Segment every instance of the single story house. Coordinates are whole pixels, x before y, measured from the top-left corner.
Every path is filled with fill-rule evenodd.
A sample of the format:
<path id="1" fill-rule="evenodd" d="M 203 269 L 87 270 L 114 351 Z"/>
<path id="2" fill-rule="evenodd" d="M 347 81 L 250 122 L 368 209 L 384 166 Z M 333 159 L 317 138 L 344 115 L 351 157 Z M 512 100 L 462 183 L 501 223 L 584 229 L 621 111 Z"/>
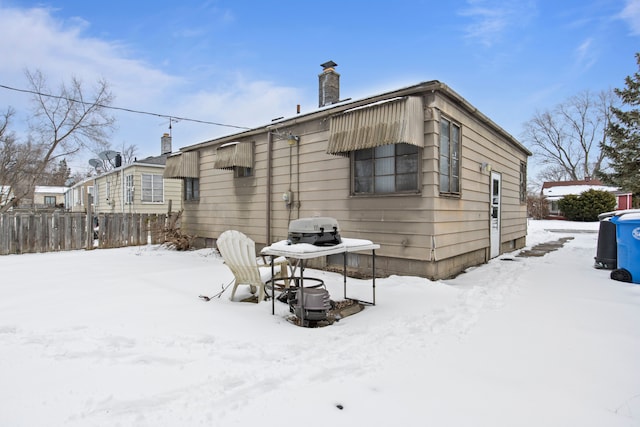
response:
<path id="1" fill-rule="evenodd" d="M 171 137 L 165 133 L 161 139 L 162 151 L 161 155 L 149 157 L 125 165 L 116 157 L 115 168 L 80 182 L 69 189 L 67 197 L 71 211 L 86 212 L 87 203 L 91 200 L 93 214 L 106 213 L 137 213 L 160 214 L 180 210 L 182 206 L 182 190 L 183 180 L 177 179 L 163 178 L 166 160 L 171 151 Z"/>
<path id="2" fill-rule="evenodd" d="M 433 80 L 361 99 L 341 101 L 339 95 L 339 75 L 333 62 L 327 62 L 319 76 L 319 110 L 277 120 L 265 126 L 181 148 L 179 153 L 168 158 L 164 177 L 183 179 L 185 188 L 182 230 L 211 244 L 224 230 L 237 229 L 250 236 L 259 247 L 287 238 L 289 222 L 294 219 L 317 216 L 337 218 L 343 236 L 370 240 L 381 245 L 376 257 L 377 274 L 407 274 L 436 279 L 449 277 L 501 254 L 524 246 L 527 231 L 526 210 L 526 173 L 529 150 L 444 83 Z M 371 255 L 349 253 L 348 266 L 370 272 Z M 318 261 L 316 267 L 343 263 L 340 255 Z"/>
<path id="3" fill-rule="evenodd" d="M 591 190 L 605 191 L 614 194 L 616 198 L 616 210 L 632 209 L 632 192 L 620 191 L 617 187 L 607 186 L 597 179 L 586 178 L 582 180 L 544 182 L 541 191 L 541 193 L 548 205 L 549 211 L 548 219 L 566 219 L 559 208 L 559 201 L 568 195 L 579 195 L 586 191 Z"/>
<path id="4" fill-rule="evenodd" d="M 58 208 L 64 207 L 65 199 L 65 194 L 69 187 L 59 186 L 35 186 L 33 202 L 35 208 L 39 209 L 46 208 Z"/>

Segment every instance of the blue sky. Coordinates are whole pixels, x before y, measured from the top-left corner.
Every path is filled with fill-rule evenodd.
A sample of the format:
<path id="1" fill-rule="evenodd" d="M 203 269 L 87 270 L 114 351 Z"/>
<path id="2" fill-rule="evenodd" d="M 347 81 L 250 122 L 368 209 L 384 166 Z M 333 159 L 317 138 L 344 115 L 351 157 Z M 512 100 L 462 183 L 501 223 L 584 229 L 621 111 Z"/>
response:
<path id="1" fill-rule="evenodd" d="M 25 89 L 24 68 L 42 70 L 53 87 L 75 75 L 89 85 L 102 77 L 109 82 L 115 97 L 114 106 L 238 126 L 257 127 L 277 117 L 295 115 L 297 103 L 305 113 L 318 108 L 317 79 L 322 63 L 333 59 L 341 76 L 341 97 L 355 99 L 429 80 L 441 80 L 518 139 L 522 135 L 523 125 L 538 110 L 549 109 L 584 90 L 598 91 L 623 86 L 625 77 L 637 71 L 634 54 L 640 50 L 640 0 L 542 0 L 364 1 L 330 0 L 309 2 L 288 0 L 267 2 L 241 0 L 125 1 L 96 2 L 63 0 L 35 1 L 0 0 L 0 84 Z M 139 157 L 159 154 L 161 134 L 168 131 L 168 119 L 114 111 L 119 127 L 113 135 L 113 147 L 136 144 Z M 237 131 L 232 128 L 181 121 L 172 125 L 173 149 Z M 16 124 L 28 117 L 28 96 L 0 88 L 0 110 L 10 105 L 17 110 Z M 87 168 L 86 159 L 78 158 L 70 161 L 73 171 Z"/>

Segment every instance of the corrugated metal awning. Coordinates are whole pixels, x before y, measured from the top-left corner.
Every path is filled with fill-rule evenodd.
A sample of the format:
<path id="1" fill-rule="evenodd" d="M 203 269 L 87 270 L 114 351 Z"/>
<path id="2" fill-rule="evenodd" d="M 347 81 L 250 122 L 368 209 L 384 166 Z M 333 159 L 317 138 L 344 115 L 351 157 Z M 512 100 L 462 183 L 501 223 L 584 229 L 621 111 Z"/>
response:
<path id="1" fill-rule="evenodd" d="M 216 150 L 216 159 L 214 163 L 214 169 L 232 169 L 235 167 L 240 167 L 253 168 L 253 142 L 232 142 L 230 143 L 224 144 Z"/>
<path id="2" fill-rule="evenodd" d="M 199 151 L 192 151 L 190 152 L 186 152 L 168 157 L 167 156 L 165 168 L 163 175 L 164 178 L 199 178 Z"/>
<path id="3" fill-rule="evenodd" d="M 389 144 L 406 143 L 420 147 L 424 147 L 424 115 L 422 97 L 408 96 L 348 111 L 331 117 L 327 153 L 343 155 L 351 151 L 376 147 Z"/>

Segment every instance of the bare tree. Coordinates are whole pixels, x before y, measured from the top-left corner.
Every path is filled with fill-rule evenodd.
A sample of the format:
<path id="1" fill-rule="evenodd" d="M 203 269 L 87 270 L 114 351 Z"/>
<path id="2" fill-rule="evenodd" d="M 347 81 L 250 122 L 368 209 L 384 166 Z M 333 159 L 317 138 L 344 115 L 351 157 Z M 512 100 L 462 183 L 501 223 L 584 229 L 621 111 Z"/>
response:
<path id="1" fill-rule="evenodd" d="M 20 160 L 19 154 L 30 159 L 20 178 L 12 177 L 5 185 L 11 186 L 13 195 L 12 201 L 0 206 L 0 212 L 6 211 L 22 199 L 28 197 L 45 172 L 56 159 L 70 156 L 82 149 L 92 146 L 97 141 L 105 141 L 113 127 L 115 119 L 106 112 L 113 98 L 106 81 L 100 80 L 89 94 L 80 81 L 73 77 L 68 85 L 63 83 L 55 95 L 50 91 L 40 70 L 32 73 L 27 70 L 26 75 L 33 97 L 33 115 L 30 121 L 30 134 L 28 142 L 19 144 L 14 139 L 7 144 L 9 162 L 14 164 Z"/>
<path id="2" fill-rule="evenodd" d="M 554 109 L 536 113 L 532 119 L 525 123 L 524 140 L 531 146 L 543 165 L 548 166 L 542 173 L 554 177 L 560 176 L 566 179 L 576 180 L 594 176 L 602 167 L 604 155 L 599 149 L 600 144 L 607 139 L 606 131 L 610 118 L 610 108 L 615 100 L 612 91 L 603 91 L 596 95 L 587 90 L 558 105 Z"/>
<path id="3" fill-rule="evenodd" d="M 10 122 L 15 113 L 13 109 L 9 108 L 0 118 L 0 212 L 9 208 L 14 204 L 17 195 L 29 194 L 28 183 L 32 178 L 42 153 L 41 148 L 30 141 L 20 143 L 14 133 L 9 131 Z"/>
<path id="4" fill-rule="evenodd" d="M 125 145 L 124 142 L 121 151 L 122 158 L 123 164 L 129 164 L 134 162 L 138 153 L 138 147 L 135 145 Z"/>

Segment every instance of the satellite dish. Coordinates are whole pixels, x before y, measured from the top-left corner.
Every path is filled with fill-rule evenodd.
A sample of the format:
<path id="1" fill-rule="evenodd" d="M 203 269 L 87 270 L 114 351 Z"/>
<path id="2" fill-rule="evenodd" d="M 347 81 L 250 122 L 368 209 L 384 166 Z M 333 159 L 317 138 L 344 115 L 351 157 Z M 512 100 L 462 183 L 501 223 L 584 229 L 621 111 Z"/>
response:
<path id="1" fill-rule="evenodd" d="M 108 161 L 115 158 L 118 153 L 115 151 L 111 150 L 107 150 L 98 154 L 98 157 L 103 160 L 107 160 Z"/>
<path id="2" fill-rule="evenodd" d="M 98 159 L 93 158 L 88 161 L 91 166 L 95 168 L 102 166 L 102 161 Z"/>

